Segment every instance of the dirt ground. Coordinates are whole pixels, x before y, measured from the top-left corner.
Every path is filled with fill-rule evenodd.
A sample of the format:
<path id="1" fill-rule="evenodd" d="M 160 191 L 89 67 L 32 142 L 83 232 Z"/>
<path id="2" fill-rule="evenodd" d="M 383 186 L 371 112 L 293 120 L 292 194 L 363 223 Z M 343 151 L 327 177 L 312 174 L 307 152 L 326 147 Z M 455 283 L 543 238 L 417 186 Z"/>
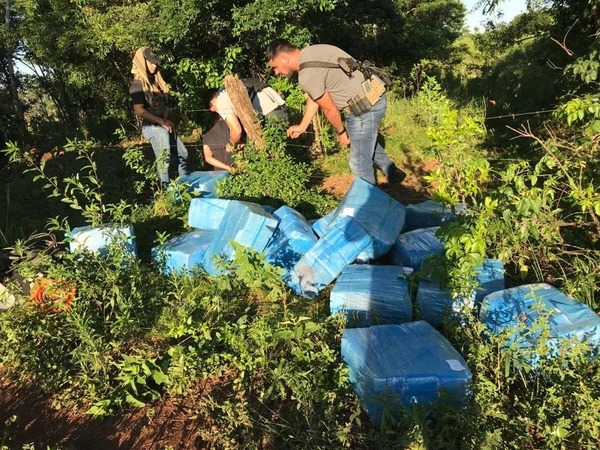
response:
<path id="1" fill-rule="evenodd" d="M 52 399 L 36 396 L 32 387 L 12 384 L 3 379 L 0 371 L 0 446 L 10 444 L 10 449 L 21 449 L 23 444 L 36 443 L 36 449 L 46 449 L 46 445 L 72 450 L 104 450 L 125 449 L 148 450 L 171 448 L 177 450 L 205 448 L 196 436 L 200 424 L 194 419 L 196 398 L 204 391 L 203 386 L 184 398 L 173 398 L 166 396 L 154 404 L 138 409 L 131 408 L 116 418 L 98 419 L 85 414 L 85 410 L 55 410 L 52 406 Z M 427 199 L 430 193 L 421 184 L 422 176 L 432 169 L 431 163 L 425 163 L 419 166 L 402 166 L 409 176 L 399 185 L 379 185 L 387 193 L 404 204 L 416 203 Z M 322 188 L 341 198 L 347 191 L 354 179 L 349 173 L 323 179 Z M 13 415 L 17 417 L 15 424 L 5 426 Z"/>
<path id="2" fill-rule="evenodd" d="M 202 443 L 197 441 L 196 434 L 199 425 L 195 419 L 195 399 L 202 391 L 197 391 L 184 398 L 175 399 L 166 396 L 154 404 L 139 409 L 131 408 L 118 417 L 103 419 L 95 418 L 85 414 L 85 410 L 57 410 L 52 407 L 52 398 L 36 396 L 33 388 L 26 386 L 17 386 L 2 380 L 0 384 L 0 429 L 10 436 L 4 438 L 10 445 L 10 449 L 21 449 L 24 444 L 35 444 L 36 449 L 44 449 L 48 446 L 72 450 L 103 450 L 126 449 L 146 450 L 163 449 L 168 446 L 182 450 L 203 448 Z M 4 426 L 12 416 L 16 416 L 16 422 L 8 427 Z M 0 446 L 2 443 L 2 436 L 0 432 Z"/>

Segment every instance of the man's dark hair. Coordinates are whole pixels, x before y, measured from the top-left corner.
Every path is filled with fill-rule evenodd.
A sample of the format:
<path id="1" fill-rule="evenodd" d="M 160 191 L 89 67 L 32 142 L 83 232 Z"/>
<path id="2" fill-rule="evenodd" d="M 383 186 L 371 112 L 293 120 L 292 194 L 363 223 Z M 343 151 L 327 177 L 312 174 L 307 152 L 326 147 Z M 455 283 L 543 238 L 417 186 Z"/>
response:
<path id="1" fill-rule="evenodd" d="M 279 38 L 272 41 L 266 48 L 266 57 L 268 61 L 269 61 L 277 57 L 280 53 L 285 52 L 292 52 L 298 49 L 298 48 L 287 40 L 285 39 Z"/>
<path id="2" fill-rule="evenodd" d="M 211 102 L 214 98 L 218 96 L 219 91 L 220 90 L 216 88 L 212 88 L 205 91 L 203 98 L 203 102 L 206 108 L 209 108 Z"/>

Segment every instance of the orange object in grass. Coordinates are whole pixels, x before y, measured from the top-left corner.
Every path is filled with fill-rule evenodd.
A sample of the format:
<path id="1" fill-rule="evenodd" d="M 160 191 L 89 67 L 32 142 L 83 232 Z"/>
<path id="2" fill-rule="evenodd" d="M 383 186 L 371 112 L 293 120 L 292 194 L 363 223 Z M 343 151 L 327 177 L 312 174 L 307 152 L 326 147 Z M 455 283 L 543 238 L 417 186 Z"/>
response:
<path id="1" fill-rule="evenodd" d="M 67 281 L 58 281 L 51 278 L 41 277 L 35 279 L 31 288 L 29 297 L 34 303 L 38 304 L 43 308 L 47 308 L 53 312 L 61 310 L 67 310 L 71 308 L 71 304 L 77 292 L 76 286 Z"/>

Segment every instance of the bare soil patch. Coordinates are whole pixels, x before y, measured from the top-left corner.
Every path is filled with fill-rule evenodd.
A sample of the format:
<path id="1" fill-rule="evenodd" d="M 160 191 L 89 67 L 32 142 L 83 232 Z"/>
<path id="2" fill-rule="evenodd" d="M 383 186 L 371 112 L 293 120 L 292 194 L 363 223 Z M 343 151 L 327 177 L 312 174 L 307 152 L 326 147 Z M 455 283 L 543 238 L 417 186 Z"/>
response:
<path id="1" fill-rule="evenodd" d="M 99 450 L 132 449 L 140 450 L 163 449 L 167 446 L 182 450 L 202 448 L 202 444 L 197 441 L 197 430 L 199 425 L 194 418 L 196 399 L 200 392 L 193 392 L 184 398 L 173 398 L 167 395 L 154 404 L 139 409 L 131 408 L 118 417 L 103 419 L 90 416 L 85 413 L 85 409 L 73 410 L 66 408 L 59 410 L 52 408 L 52 398 L 37 395 L 31 386 L 23 386 L 3 380 L 0 384 L 1 397 L 0 402 L 0 416 L 1 430 L 12 416 L 17 416 L 17 421 L 4 432 L 10 434 L 10 448 L 19 449 L 25 444 L 35 443 L 36 448 L 44 448 L 48 445 L 73 450 Z"/>

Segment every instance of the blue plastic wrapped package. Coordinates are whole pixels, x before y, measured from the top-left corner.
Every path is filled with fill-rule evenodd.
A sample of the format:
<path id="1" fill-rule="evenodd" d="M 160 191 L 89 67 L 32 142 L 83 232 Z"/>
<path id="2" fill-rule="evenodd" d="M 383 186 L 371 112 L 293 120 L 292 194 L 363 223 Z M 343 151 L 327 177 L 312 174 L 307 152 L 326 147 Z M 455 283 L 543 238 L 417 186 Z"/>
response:
<path id="1" fill-rule="evenodd" d="M 160 259 L 164 253 L 165 261 L 164 273 L 167 274 L 178 270 L 182 270 L 190 272 L 202 266 L 202 264 L 206 251 L 216 232 L 212 230 L 194 230 L 179 236 L 175 237 L 167 241 L 165 244 L 157 246 L 152 249 L 152 256 L 156 260 Z"/>
<path id="2" fill-rule="evenodd" d="M 199 194 L 206 198 L 213 198 L 217 197 L 216 191 L 217 183 L 231 174 L 227 171 L 195 171 L 179 178 L 179 184 L 188 184 L 188 190 L 196 194 Z"/>
<path id="3" fill-rule="evenodd" d="M 341 355 L 349 370 L 349 378 L 362 402 L 363 408 L 374 425 L 379 425 L 384 418 L 399 419 L 401 407 L 407 408 L 414 404 L 437 403 L 442 397 L 448 399 L 449 403 L 458 406 L 466 404 L 470 399 L 470 387 L 472 376 L 463 358 L 441 334 L 425 321 L 418 321 L 395 325 L 381 325 L 364 328 L 346 329 L 341 340 Z"/>
<path id="4" fill-rule="evenodd" d="M 427 200 L 421 203 L 406 205 L 406 218 L 402 232 L 406 232 L 422 228 L 438 227 L 447 222 L 455 220 L 455 215 L 450 207 L 446 206 L 442 203 L 436 202 L 431 200 Z M 466 209 L 465 205 L 459 204 L 455 206 L 458 213 L 464 212 Z"/>
<path id="5" fill-rule="evenodd" d="M 287 283 L 296 293 L 307 298 L 315 298 L 321 290 L 332 282 L 347 266 L 353 262 L 363 249 L 371 245 L 372 240 L 355 220 L 350 217 L 344 217 L 320 239 L 314 245 L 296 264 L 290 273 L 290 277 Z"/>
<path id="6" fill-rule="evenodd" d="M 504 265 L 500 260 L 492 258 L 484 259 L 482 266 L 476 268 L 477 272 L 477 280 L 480 286 L 476 289 L 475 296 L 475 303 L 478 305 L 485 296 L 494 292 L 502 290 L 505 288 Z"/>
<path id="7" fill-rule="evenodd" d="M 387 255 L 388 260 L 390 264 L 410 267 L 416 270 L 419 270 L 423 261 L 430 256 L 438 255 L 442 255 L 444 251 L 444 244 L 434 235 L 440 227 L 432 227 L 413 230 L 399 235 Z"/>
<path id="8" fill-rule="evenodd" d="M 69 248 L 72 253 L 85 250 L 103 256 L 107 254 L 109 245 L 114 244 L 124 249 L 132 255 L 137 257 L 137 248 L 134 239 L 134 231 L 132 225 L 120 225 L 107 223 L 99 227 L 86 226 L 75 228 L 65 236 L 69 239 Z"/>
<path id="9" fill-rule="evenodd" d="M 492 333 L 498 334 L 508 329 L 512 330 L 509 341 L 517 344 L 519 348 L 524 350 L 523 355 L 524 360 L 534 364 L 543 355 L 537 351 L 541 329 L 535 325 L 541 315 L 548 315 L 549 335 L 546 344 L 550 351 L 549 356 L 557 355 L 561 342 L 571 341 L 587 342 L 596 352 L 600 343 L 600 317 L 588 306 L 568 296 L 555 287 L 545 283 L 524 285 L 495 292 L 484 297 L 481 304 L 480 319 Z"/>
<path id="10" fill-rule="evenodd" d="M 188 225 L 193 228 L 209 230 L 216 230 L 220 229 L 225 217 L 226 211 L 232 200 L 203 198 L 195 198 L 191 200 L 188 212 Z"/>
<path id="11" fill-rule="evenodd" d="M 314 233 L 310 225 L 300 213 L 287 206 L 282 206 L 274 212 L 274 216 L 279 220 L 278 226 L 273 236 L 266 249 L 266 261 L 284 269 L 286 273 L 286 279 L 291 270 L 301 257 L 311 249 L 318 239 Z"/>
<path id="12" fill-rule="evenodd" d="M 449 289 L 440 286 L 438 282 L 423 279 L 419 281 L 416 297 L 416 301 L 422 318 L 432 325 L 437 327 L 441 325 L 445 315 L 451 313 L 459 317 L 464 321 L 468 320 L 469 316 L 464 316 L 464 312 L 470 312 L 479 302 L 481 298 L 491 293 L 504 289 L 504 271 L 502 262 L 496 259 L 485 259 L 482 265 L 475 268 L 478 287 L 473 293 L 466 298 L 458 296 L 452 296 Z"/>
<path id="13" fill-rule="evenodd" d="M 347 327 L 361 327 L 382 324 L 396 324 L 412 321 L 412 301 L 404 268 L 399 266 L 371 265 L 360 265 L 352 264 L 345 268 L 335 282 L 330 294 L 330 310 L 332 314 L 339 312 L 344 313 L 347 319 Z"/>
<path id="14" fill-rule="evenodd" d="M 205 254 L 203 265 L 209 274 L 214 275 L 220 272 L 214 265 L 214 256 L 222 256 L 227 260 L 231 260 L 234 255 L 234 250 L 229 241 L 232 240 L 257 252 L 263 252 L 271 239 L 278 225 L 277 219 L 267 212 L 259 204 L 231 200 L 227 207 L 221 226 L 216 232 Z"/>
<path id="15" fill-rule="evenodd" d="M 334 210 L 329 223 L 325 224 L 324 229 L 328 230 L 345 217 L 351 217 L 355 219 L 372 239 L 372 244 L 362 251 L 358 258 L 363 261 L 375 260 L 386 254 L 394 243 L 404 225 L 405 215 L 405 207 L 376 186 L 356 177 L 350 188 L 338 206 Z"/>
<path id="16" fill-rule="evenodd" d="M 326 215 L 316 220 L 311 223 L 312 228 L 317 237 L 323 237 L 326 233 L 328 229 L 328 226 L 332 220 L 334 216 L 335 210 L 333 210 Z"/>

